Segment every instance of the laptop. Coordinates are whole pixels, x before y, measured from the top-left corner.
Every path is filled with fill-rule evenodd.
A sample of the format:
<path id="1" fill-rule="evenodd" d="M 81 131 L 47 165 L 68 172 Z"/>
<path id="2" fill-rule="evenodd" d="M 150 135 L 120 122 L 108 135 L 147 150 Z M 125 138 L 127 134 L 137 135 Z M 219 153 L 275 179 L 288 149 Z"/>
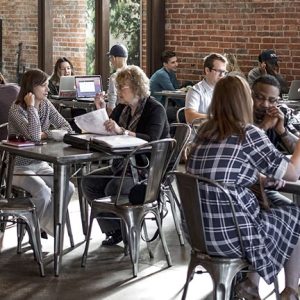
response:
<path id="1" fill-rule="evenodd" d="M 52 95 L 51 97 L 55 99 L 75 99 L 76 97 L 75 81 L 75 77 L 73 76 L 62 76 L 60 77 L 59 94 L 57 95 Z"/>
<path id="2" fill-rule="evenodd" d="M 291 100 L 300 100 L 300 80 L 293 80 L 290 87 L 288 95 L 288 99 Z"/>
<path id="3" fill-rule="evenodd" d="M 99 75 L 86 75 L 84 76 L 75 76 L 76 95 L 76 99 L 79 101 L 84 101 L 93 102 L 95 97 L 97 93 L 99 93 L 103 91 L 101 76 Z"/>

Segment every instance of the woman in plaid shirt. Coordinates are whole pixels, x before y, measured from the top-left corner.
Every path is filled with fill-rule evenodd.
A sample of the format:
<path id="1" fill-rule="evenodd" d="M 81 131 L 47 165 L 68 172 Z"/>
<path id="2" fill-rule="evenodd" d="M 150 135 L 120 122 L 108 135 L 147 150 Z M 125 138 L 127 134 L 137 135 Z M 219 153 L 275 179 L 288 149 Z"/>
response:
<path id="1" fill-rule="evenodd" d="M 248 278 L 236 287 L 237 297 L 251 299 L 259 299 L 258 288 L 259 278 L 263 277 L 268 284 L 272 283 L 275 277 L 284 266 L 285 272 L 286 286 L 281 295 L 281 299 L 298 299 L 297 292 L 300 273 L 300 209 L 292 204 L 283 204 L 279 205 L 271 202 L 269 209 L 264 209 L 259 205 L 258 200 L 250 188 L 257 180 L 261 173 L 278 183 L 284 180 L 295 181 L 300 177 L 300 142 L 297 143 L 293 154 L 290 159 L 276 149 L 262 130 L 253 125 L 253 102 L 249 85 L 244 79 L 238 76 L 231 75 L 223 78 L 216 84 L 210 109 L 208 121 L 202 125 L 194 141 L 187 164 L 187 172 L 209 178 L 224 183 L 227 187 L 233 199 L 239 227 L 241 232 L 246 258 L 257 272 L 249 274 Z M 235 228 L 232 224 L 232 218 L 228 212 L 230 208 L 228 203 L 222 200 L 222 192 L 211 187 L 210 199 L 203 199 L 202 206 L 206 238 L 209 254 L 228 257 L 236 257 L 241 255 L 241 249 Z M 202 186 L 198 193 L 203 194 Z"/>
<path id="2" fill-rule="evenodd" d="M 69 124 L 59 113 L 47 98 L 48 94 L 48 75 L 39 69 L 29 70 L 23 75 L 19 93 L 16 100 L 12 105 L 9 112 L 8 123 L 8 131 L 9 137 L 13 137 L 19 139 L 24 139 L 36 142 L 50 138 L 52 138 L 52 129 L 62 129 L 71 134 L 72 130 Z M 29 176 L 13 176 L 13 185 L 20 187 L 31 194 L 32 200 L 36 207 L 37 215 L 40 222 L 41 229 L 53 236 L 53 209 L 51 191 L 53 187 L 53 177 L 48 175 L 53 173 L 53 169 L 45 162 L 20 157 L 16 157 L 14 173 L 27 175 Z M 66 201 L 70 200 L 74 191 L 74 185 L 70 182 Z"/>

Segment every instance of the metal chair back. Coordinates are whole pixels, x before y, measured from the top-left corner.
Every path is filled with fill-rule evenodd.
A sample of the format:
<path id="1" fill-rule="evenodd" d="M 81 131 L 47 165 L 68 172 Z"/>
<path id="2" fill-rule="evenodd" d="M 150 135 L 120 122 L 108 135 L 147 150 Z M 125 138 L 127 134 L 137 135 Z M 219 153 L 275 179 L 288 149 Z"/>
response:
<path id="1" fill-rule="evenodd" d="M 119 188 L 115 204 L 118 205 L 122 192 L 122 188 L 126 175 L 128 168 L 137 155 L 146 154 L 150 155 L 149 162 L 147 168 L 147 172 L 145 197 L 143 202 L 144 204 L 152 202 L 157 200 L 159 196 L 161 183 L 173 154 L 175 149 L 176 140 L 169 138 L 159 140 L 150 142 L 146 144 L 140 146 L 136 148 L 126 157 L 120 185 Z M 139 165 L 135 167 L 139 170 Z M 141 169 L 145 169 L 145 167 L 141 167 Z"/>

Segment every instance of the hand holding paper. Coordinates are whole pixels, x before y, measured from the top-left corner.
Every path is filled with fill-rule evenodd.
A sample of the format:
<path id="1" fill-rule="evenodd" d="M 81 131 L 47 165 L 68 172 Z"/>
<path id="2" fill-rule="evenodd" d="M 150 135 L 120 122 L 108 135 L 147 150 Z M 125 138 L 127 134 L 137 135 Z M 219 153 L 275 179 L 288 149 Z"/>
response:
<path id="1" fill-rule="evenodd" d="M 107 131 L 104 125 L 104 122 L 109 119 L 105 108 L 103 108 L 75 117 L 75 122 L 78 127 L 84 132 L 100 134 L 105 135 L 111 135 L 111 132 Z"/>

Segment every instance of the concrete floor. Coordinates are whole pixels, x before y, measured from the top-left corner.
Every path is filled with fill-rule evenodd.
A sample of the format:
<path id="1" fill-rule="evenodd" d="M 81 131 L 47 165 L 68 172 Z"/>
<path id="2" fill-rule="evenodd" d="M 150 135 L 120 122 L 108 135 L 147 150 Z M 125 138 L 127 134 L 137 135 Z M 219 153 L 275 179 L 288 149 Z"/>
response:
<path id="1" fill-rule="evenodd" d="M 98 299 L 121 300 L 176 300 L 181 299 L 182 290 L 185 280 L 190 249 L 188 245 L 180 246 L 174 227 L 173 221 L 170 212 L 164 220 L 163 226 L 172 260 L 173 266 L 168 269 L 159 239 L 151 243 L 154 251 L 154 259 L 150 259 L 144 242 L 141 242 L 141 251 L 139 265 L 139 273 L 137 278 L 133 278 L 130 260 L 128 256 L 124 256 L 122 242 L 118 246 L 108 247 L 100 246 L 104 237 L 95 221 L 94 225 L 87 264 L 85 268 L 81 268 L 81 258 L 85 244 L 81 228 L 80 214 L 78 201 L 74 199 L 70 204 L 69 208 L 76 247 L 70 250 L 68 238 L 65 238 L 65 253 L 60 277 L 53 277 L 53 239 L 42 240 L 46 277 L 40 278 L 37 264 L 33 260 L 32 252 L 27 243 L 24 243 L 23 254 L 16 254 L 16 228 L 12 227 L 5 232 L 2 252 L 0 256 L 0 299 L 19 300 L 31 300 L 66 299 L 75 300 L 80 299 L 91 300 Z M 212 283 L 209 275 L 196 275 L 190 284 L 187 299 L 193 300 L 206 299 L 211 299 Z M 267 295 L 272 288 L 261 282 L 260 291 L 262 296 Z M 150 221 L 149 231 L 154 230 L 154 222 Z M 280 274 L 281 290 L 283 281 L 283 274 Z M 269 299 L 276 299 L 272 295 Z"/>

